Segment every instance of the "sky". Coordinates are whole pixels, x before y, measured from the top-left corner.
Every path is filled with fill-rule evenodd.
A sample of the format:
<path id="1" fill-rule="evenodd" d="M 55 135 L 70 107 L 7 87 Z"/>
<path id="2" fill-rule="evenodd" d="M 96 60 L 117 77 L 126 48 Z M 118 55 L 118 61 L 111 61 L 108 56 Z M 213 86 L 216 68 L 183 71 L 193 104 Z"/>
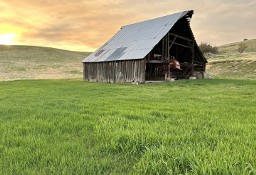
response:
<path id="1" fill-rule="evenodd" d="M 243 40 L 244 39 L 256 39 L 256 0 L 138 0 L 43 0 L 0 0 L 0 44 L 13 45 L 32 45 L 50 47 L 78 51 L 93 51 L 102 45 L 120 30 L 121 26 L 159 17 L 186 10 L 194 10 L 194 14 L 191 23 L 192 30 L 198 43 L 206 42 L 216 46 Z"/>

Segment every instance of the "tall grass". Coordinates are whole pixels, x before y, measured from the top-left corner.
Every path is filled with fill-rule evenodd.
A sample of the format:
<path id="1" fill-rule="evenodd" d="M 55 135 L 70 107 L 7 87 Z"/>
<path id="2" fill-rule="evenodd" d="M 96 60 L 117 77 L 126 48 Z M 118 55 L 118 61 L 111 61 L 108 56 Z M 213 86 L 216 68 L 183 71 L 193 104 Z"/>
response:
<path id="1" fill-rule="evenodd" d="M 256 112 L 255 108 L 256 100 L 256 81 L 244 80 L 215 80 L 177 81 L 173 83 L 135 85 L 123 84 L 111 84 L 89 83 L 71 80 L 29 80 L 25 81 L 0 82 L 0 174 L 149 174 L 256 174 Z"/>

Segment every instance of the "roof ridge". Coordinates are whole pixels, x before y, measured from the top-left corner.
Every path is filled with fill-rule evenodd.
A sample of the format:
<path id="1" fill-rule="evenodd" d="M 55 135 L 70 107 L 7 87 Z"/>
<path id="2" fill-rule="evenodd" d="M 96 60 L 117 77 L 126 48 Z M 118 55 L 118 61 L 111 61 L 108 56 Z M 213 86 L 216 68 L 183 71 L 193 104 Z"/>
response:
<path id="1" fill-rule="evenodd" d="M 187 10 L 179 12 L 178 12 L 171 14 L 163 16 L 150 19 L 147 19 L 142 21 L 129 24 L 122 26 L 121 29 L 125 27 L 126 27 L 142 23 L 147 22 L 154 21 L 152 20 L 157 20 L 168 17 L 173 16 L 180 14 L 182 14 L 186 13 L 187 14 L 191 12 L 193 13 L 193 10 Z M 181 15 L 182 18 L 184 15 Z"/>

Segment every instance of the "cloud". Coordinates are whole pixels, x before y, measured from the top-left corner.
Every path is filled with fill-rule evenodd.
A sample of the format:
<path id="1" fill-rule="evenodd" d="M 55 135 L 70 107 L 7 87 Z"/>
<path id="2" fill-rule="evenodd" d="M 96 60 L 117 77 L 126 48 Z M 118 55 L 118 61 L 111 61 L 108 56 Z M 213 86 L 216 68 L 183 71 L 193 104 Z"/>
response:
<path id="1" fill-rule="evenodd" d="M 118 31 L 121 26 L 174 13 L 180 11 L 194 9 L 195 13 L 191 23 L 193 31 L 198 42 L 209 42 L 216 45 L 237 41 L 246 38 L 256 38 L 254 32 L 256 28 L 255 15 L 256 2 L 253 0 L 217 0 L 213 1 L 207 0 L 163 0 L 159 1 L 153 0 L 142 0 L 138 2 L 137 0 L 96 0 L 92 1 L 84 0 L 57 0 L 53 1 L 49 0 L 1 0 L 0 5 L 2 11 L 0 14 L 0 25 L 9 26 L 9 30 L 20 34 L 19 44 L 28 44 L 50 46 L 76 50 L 94 50 L 102 45 Z M 4 31 L 1 27 L 0 32 L 6 32 L 7 26 Z"/>

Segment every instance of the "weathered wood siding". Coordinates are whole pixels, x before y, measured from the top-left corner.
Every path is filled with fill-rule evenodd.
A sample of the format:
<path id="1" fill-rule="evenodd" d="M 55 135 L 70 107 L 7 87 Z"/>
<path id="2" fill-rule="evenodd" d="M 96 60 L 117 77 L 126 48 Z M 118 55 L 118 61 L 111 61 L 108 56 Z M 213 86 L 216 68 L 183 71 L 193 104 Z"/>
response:
<path id="1" fill-rule="evenodd" d="M 117 83 L 124 83 L 133 82 L 144 83 L 145 81 L 145 74 L 146 68 L 145 59 L 141 59 L 143 60 L 137 60 L 117 61 L 107 62 L 87 63 L 83 63 L 84 65 L 84 80 L 92 82 L 96 82 Z"/>

